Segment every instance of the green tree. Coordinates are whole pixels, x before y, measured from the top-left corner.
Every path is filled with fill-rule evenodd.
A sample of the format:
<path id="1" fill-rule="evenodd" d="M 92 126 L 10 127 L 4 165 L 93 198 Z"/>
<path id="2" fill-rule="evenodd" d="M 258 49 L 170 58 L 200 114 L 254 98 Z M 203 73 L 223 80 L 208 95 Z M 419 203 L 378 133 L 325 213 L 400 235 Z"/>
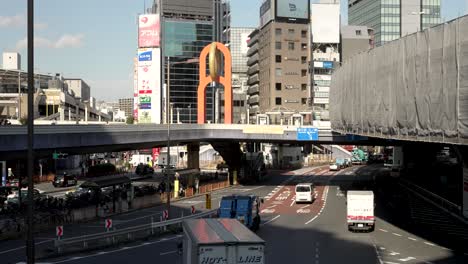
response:
<path id="1" fill-rule="evenodd" d="M 129 116 L 128 118 L 127 116 L 126 123 L 129 124 L 134 124 L 134 117 L 133 116 Z"/>

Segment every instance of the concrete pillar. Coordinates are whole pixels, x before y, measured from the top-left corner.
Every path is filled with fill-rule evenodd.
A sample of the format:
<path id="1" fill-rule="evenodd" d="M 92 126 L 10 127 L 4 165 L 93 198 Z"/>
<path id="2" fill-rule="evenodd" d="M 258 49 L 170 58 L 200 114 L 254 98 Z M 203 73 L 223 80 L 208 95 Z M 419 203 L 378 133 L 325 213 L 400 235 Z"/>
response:
<path id="1" fill-rule="evenodd" d="M 188 154 L 187 161 L 187 167 L 193 169 L 199 169 L 199 158 L 200 144 L 198 143 L 192 143 L 187 145 L 187 150 Z"/>
<path id="2" fill-rule="evenodd" d="M 71 107 L 69 107 L 68 110 L 68 121 L 71 121 Z"/>
<path id="3" fill-rule="evenodd" d="M 100 123 L 101 121 L 101 115 L 100 114 L 98 115 L 99 121 Z"/>
<path id="4" fill-rule="evenodd" d="M 65 119 L 65 110 L 63 106 L 59 106 L 59 109 L 58 109 L 60 117 L 60 121 L 64 121 Z"/>
<path id="5" fill-rule="evenodd" d="M 462 162 L 462 177 L 459 179 L 462 181 L 460 190 L 462 193 L 462 212 L 461 212 L 464 218 L 468 220 L 468 146 L 456 146 L 456 151 L 459 158 L 459 161 Z"/>
<path id="6" fill-rule="evenodd" d="M 78 121 L 80 120 L 80 115 L 79 112 L 80 114 L 79 108 L 79 107 L 80 106 L 76 105 L 76 109 L 75 120 Z"/>
<path id="7" fill-rule="evenodd" d="M 89 107 L 85 106 L 85 122 L 88 122 L 88 108 Z"/>

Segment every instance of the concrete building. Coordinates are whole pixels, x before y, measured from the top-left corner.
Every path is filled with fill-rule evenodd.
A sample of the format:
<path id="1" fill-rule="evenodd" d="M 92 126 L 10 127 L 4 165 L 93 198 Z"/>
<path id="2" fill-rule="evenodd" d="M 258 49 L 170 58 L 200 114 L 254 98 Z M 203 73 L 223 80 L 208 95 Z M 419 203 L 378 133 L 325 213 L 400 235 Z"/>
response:
<path id="1" fill-rule="evenodd" d="M 402 1 L 398 0 L 348 0 L 348 25 L 356 25 L 367 26 L 374 29 L 375 33 L 375 43 L 378 47 L 386 42 L 394 40 L 406 35 L 422 30 L 437 24 L 441 23 L 441 0 L 406 0 Z"/>
<path id="2" fill-rule="evenodd" d="M 333 71 L 340 61 L 340 6 L 339 1 L 333 0 L 323 0 L 318 3 L 310 5 L 312 14 L 311 20 L 312 42 L 312 56 L 313 62 L 311 66 L 313 70 L 312 79 L 313 87 L 311 93 L 312 98 L 311 103 L 314 115 L 313 120 L 329 120 L 329 97 L 331 80 Z"/>
<path id="3" fill-rule="evenodd" d="M 80 79 L 65 79 L 64 81 L 68 86 L 69 91 L 77 98 L 81 99 L 83 101 L 89 101 L 90 97 L 90 87 L 84 80 Z"/>
<path id="4" fill-rule="evenodd" d="M 119 107 L 118 105 L 119 110 L 123 111 L 126 118 L 127 117 L 133 116 L 133 110 L 134 98 L 122 98 L 120 99 L 119 100 Z"/>
<path id="5" fill-rule="evenodd" d="M 341 61 L 344 61 L 356 54 L 367 51 L 370 49 L 374 48 L 374 36 L 373 29 L 369 28 L 366 26 L 347 26 L 343 25 L 341 28 L 341 51 L 340 53 L 341 57 Z"/>
<path id="6" fill-rule="evenodd" d="M 247 64 L 249 68 L 248 73 L 249 97 L 248 102 L 251 122 L 255 122 L 258 116 L 266 116 L 270 124 L 292 124 L 294 116 L 299 116 L 306 124 L 311 122 L 312 113 L 308 103 L 310 99 L 310 82 L 309 65 L 310 61 L 309 26 L 310 15 L 308 2 L 303 6 L 296 4 L 293 13 L 288 5 L 276 5 L 273 1 L 267 0 L 262 4 L 260 12 L 261 20 L 261 26 L 259 30 L 251 35 L 250 47 L 247 54 L 249 58 Z"/>

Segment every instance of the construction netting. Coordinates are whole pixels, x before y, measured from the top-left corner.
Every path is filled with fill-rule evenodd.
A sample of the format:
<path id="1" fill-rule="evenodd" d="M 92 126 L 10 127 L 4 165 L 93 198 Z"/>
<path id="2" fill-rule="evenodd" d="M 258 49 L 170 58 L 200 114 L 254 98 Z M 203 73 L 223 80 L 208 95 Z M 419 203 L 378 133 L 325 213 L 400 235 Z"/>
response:
<path id="1" fill-rule="evenodd" d="M 459 143 L 467 142 L 468 136 L 468 15 L 447 23 L 410 35 L 363 53 L 358 54 L 343 63 L 335 72 L 332 78 L 330 101 L 330 115 L 333 130 L 347 133 L 405 139 L 417 139 L 426 141 Z"/>

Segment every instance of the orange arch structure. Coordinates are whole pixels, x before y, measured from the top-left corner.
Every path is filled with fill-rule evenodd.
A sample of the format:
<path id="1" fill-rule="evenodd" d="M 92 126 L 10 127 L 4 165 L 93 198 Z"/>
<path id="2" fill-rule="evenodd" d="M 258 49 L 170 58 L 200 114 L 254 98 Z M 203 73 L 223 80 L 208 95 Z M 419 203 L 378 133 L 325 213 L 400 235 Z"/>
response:
<path id="1" fill-rule="evenodd" d="M 197 124 L 206 124 L 206 88 L 210 83 L 215 82 L 222 84 L 224 87 L 224 124 L 232 124 L 233 120 L 233 102 L 232 79 L 232 58 L 229 49 L 223 44 L 215 41 L 216 47 L 224 56 L 224 76 L 219 76 L 218 78 L 214 79 L 206 73 L 207 57 L 210 51 L 211 44 L 206 46 L 202 51 L 200 55 L 199 80 L 200 80 L 197 92 Z"/>

